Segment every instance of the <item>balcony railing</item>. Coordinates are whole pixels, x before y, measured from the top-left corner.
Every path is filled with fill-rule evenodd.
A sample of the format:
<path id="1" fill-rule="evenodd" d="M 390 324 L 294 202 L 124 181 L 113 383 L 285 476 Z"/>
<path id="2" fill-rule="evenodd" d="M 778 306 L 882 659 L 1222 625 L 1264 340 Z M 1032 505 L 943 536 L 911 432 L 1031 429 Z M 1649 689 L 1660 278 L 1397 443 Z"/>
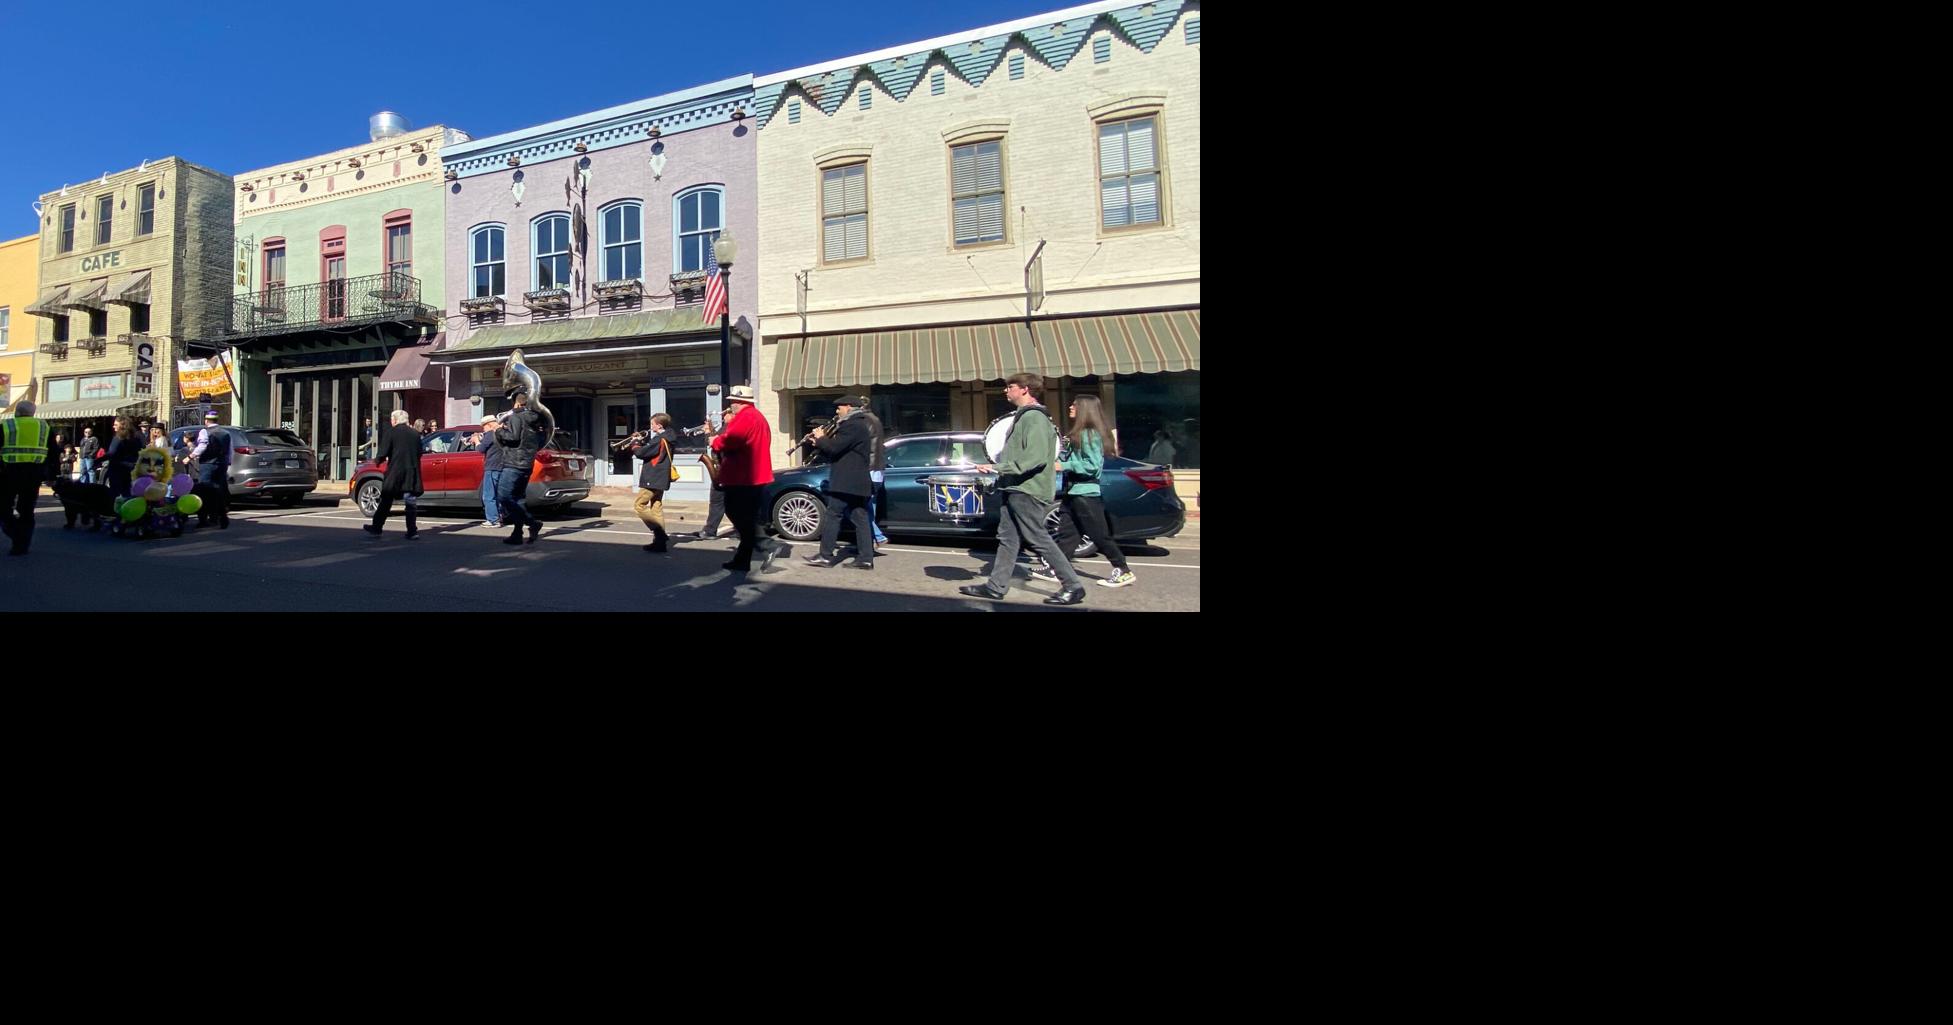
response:
<path id="1" fill-rule="evenodd" d="M 438 322 L 438 311 L 421 303 L 421 285 L 417 278 L 404 273 L 391 272 L 248 293 L 231 301 L 230 334 L 256 336 L 387 322 Z"/>

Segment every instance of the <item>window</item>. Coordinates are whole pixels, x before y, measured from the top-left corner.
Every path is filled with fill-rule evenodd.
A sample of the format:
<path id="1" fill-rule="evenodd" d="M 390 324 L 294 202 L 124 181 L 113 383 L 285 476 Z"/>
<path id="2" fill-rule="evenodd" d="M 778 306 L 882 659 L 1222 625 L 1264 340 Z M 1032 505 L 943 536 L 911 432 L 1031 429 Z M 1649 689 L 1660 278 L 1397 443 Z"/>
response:
<path id="1" fill-rule="evenodd" d="M 943 445 L 939 438 L 902 441 L 891 440 L 885 446 L 886 465 L 891 468 L 925 467 L 940 465 Z"/>
<path id="2" fill-rule="evenodd" d="M 952 148 L 952 199 L 954 240 L 956 245 L 1001 241 L 1004 237 L 1004 182 L 1000 139 Z"/>
<path id="3" fill-rule="evenodd" d="M 1093 40 L 1094 63 L 1108 63 L 1111 57 L 1111 38 L 1106 35 L 1101 35 Z"/>
<path id="4" fill-rule="evenodd" d="M 77 378 L 50 379 L 47 386 L 46 402 L 75 401 Z"/>
<path id="5" fill-rule="evenodd" d="M 129 333 L 140 334 L 147 334 L 150 328 L 150 307 L 147 303 L 130 305 Z"/>
<path id="6" fill-rule="evenodd" d="M 51 318 L 53 331 L 52 340 L 56 342 L 69 342 L 69 324 L 68 317 L 64 315 Z"/>
<path id="7" fill-rule="evenodd" d="M 867 258 L 868 252 L 866 183 L 867 163 L 863 162 L 822 171 L 823 261 L 829 263 Z"/>
<path id="8" fill-rule="evenodd" d="M 386 262 L 385 269 L 388 274 L 395 274 L 412 275 L 412 233 L 411 216 L 409 212 L 402 211 L 386 216 L 384 223 L 386 242 L 385 256 Z"/>
<path id="9" fill-rule="evenodd" d="M 1020 80 L 1024 78 L 1026 64 L 1024 53 L 1013 53 L 1009 59 L 1009 80 Z"/>
<path id="10" fill-rule="evenodd" d="M 90 310 L 88 314 L 89 324 L 89 336 L 98 338 L 106 336 L 108 316 L 106 310 Z"/>
<path id="11" fill-rule="evenodd" d="M 348 305 L 346 228 L 342 225 L 334 225 L 320 230 L 320 280 L 326 285 L 322 297 L 321 318 L 328 321 L 342 320 L 347 316 Z"/>
<path id="12" fill-rule="evenodd" d="M 153 182 L 139 187 L 138 194 L 138 218 L 136 234 L 140 236 L 151 234 L 155 229 L 155 205 L 156 187 Z"/>
<path id="13" fill-rule="evenodd" d="M 119 398 L 123 396 L 125 376 L 120 373 L 78 378 L 79 399 L 96 399 Z"/>
<path id="14" fill-rule="evenodd" d="M 532 284 L 534 289 L 568 288 L 570 284 L 571 250 L 570 236 L 571 222 L 568 216 L 560 214 L 550 214 L 537 219 L 534 223 Z"/>
<path id="15" fill-rule="evenodd" d="M 705 270 L 708 249 L 718 237 L 723 227 L 723 191 L 716 187 L 708 187 L 681 194 L 675 201 L 674 222 L 676 226 L 674 264 L 678 272 Z"/>
<path id="16" fill-rule="evenodd" d="M 286 250 L 282 240 L 275 241 L 268 240 L 263 250 L 264 266 L 263 279 L 264 299 L 263 307 L 283 309 L 283 292 L 286 286 Z"/>
<path id="17" fill-rule="evenodd" d="M 499 225 L 489 225 L 475 228 L 471 233 L 472 279 L 471 297 L 477 298 L 506 295 L 505 265 L 505 229 Z"/>
<path id="18" fill-rule="evenodd" d="M 858 108 L 862 110 L 866 110 L 871 108 L 872 91 L 870 86 L 864 84 L 859 90 Z"/>
<path id="19" fill-rule="evenodd" d="M 789 101 L 788 107 L 788 118 L 790 124 L 798 124 L 800 121 L 801 109 L 801 102 L 797 99 Z"/>
<path id="20" fill-rule="evenodd" d="M 57 252 L 66 253 L 72 251 L 74 247 L 74 233 L 76 214 L 75 207 L 72 203 L 61 207 L 59 212 L 58 219 L 59 230 Z"/>
<path id="21" fill-rule="evenodd" d="M 1185 371 L 1149 374 L 1121 375 L 1118 379 L 1116 422 L 1121 453 L 1127 458 L 1179 468 L 1200 469 L 1200 371 Z"/>
<path id="22" fill-rule="evenodd" d="M 99 245 L 106 244 L 111 240 L 111 233 L 114 209 L 114 195 L 105 195 L 98 197 L 97 204 L 98 215 L 95 230 L 95 244 Z"/>
<path id="23" fill-rule="evenodd" d="M 602 280 L 610 281 L 642 278 L 641 206 L 636 200 L 619 203 L 605 209 L 601 219 L 602 241 Z"/>
<path id="24" fill-rule="evenodd" d="M 931 71 L 930 84 L 930 91 L 932 96 L 942 96 L 945 91 L 945 73 L 940 69 Z"/>
<path id="25" fill-rule="evenodd" d="M 10 326 L 10 307 L 0 307 L 0 351 L 4 350 L 9 346 Z"/>
<path id="26" fill-rule="evenodd" d="M 1099 150 L 1102 227 L 1112 229 L 1163 223 L 1160 199 L 1159 174 L 1156 139 L 1157 117 L 1150 116 L 1099 125 Z"/>

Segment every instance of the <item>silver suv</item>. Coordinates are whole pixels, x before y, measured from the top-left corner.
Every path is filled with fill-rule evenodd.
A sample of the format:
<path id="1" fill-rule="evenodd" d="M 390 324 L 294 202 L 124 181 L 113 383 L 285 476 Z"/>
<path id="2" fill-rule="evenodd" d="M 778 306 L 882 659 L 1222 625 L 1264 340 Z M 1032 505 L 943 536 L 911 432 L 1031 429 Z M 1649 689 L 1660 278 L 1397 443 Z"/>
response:
<path id="1" fill-rule="evenodd" d="M 232 499 L 267 498 L 282 506 L 292 506 L 318 487 L 317 456 L 303 440 L 293 432 L 280 428 L 220 425 L 231 437 L 231 462 L 227 476 Z M 200 427 L 179 427 L 168 435 L 174 454 L 193 449 Z"/>

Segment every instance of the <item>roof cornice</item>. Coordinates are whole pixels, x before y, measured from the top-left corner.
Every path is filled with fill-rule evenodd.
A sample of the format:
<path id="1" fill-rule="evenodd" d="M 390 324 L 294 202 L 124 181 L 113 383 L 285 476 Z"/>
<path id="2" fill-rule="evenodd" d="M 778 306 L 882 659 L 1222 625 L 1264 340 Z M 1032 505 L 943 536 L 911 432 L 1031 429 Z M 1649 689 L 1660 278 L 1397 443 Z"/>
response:
<path id="1" fill-rule="evenodd" d="M 742 75 L 718 82 L 452 146 L 442 153 L 443 166 L 461 179 L 504 169 L 512 157 L 519 162 L 541 162 L 578 154 L 575 146 L 580 142 L 591 152 L 647 141 L 647 131 L 655 125 L 664 136 L 730 122 L 735 111 L 744 116 L 752 113 L 752 76 Z"/>

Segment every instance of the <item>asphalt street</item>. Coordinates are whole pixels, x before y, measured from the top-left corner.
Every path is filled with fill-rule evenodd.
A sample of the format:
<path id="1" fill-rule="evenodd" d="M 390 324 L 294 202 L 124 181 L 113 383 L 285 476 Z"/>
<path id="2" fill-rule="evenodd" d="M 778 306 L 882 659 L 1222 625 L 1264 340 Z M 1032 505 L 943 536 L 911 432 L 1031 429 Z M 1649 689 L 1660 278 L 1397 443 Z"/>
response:
<path id="1" fill-rule="evenodd" d="M 898 538 L 884 546 L 872 572 L 804 565 L 800 557 L 817 553 L 817 543 L 796 543 L 765 572 L 737 573 L 721 569 L 735 545 L 731 538 L 677 543 L 669 555 L 643 552 L 649 533 L 626 506 L 580 504 L 550 518 L 537 544 L 503 545 L 507 531 L 487 529 L 461 511 L 424 514 L 418 539 L 407 541 L 398 511 L 377 540 L 359 529 L 367 521 L 350 502 L 313 497 L 291 509 L 239 505 L 227 530 L 193 527 L 180 538 L 131 539 L 65 528 L 59 501 L 43 494 L 30 556 L 0 558 L 0 609 L 80 612 L 108 608 L 279 611 L 507 610 L 888 611 L 975 611 L 1067 613 L 1095 611 L 1197 611 L 1199 607 L 1199 521 L 1178 537 L 1125 549 L 1138 583 L 1118 590 L 1095 584 L 1111 572 L 1103 557 L 1086 558 L 1079 566 L 1088 591 L 1084 604 L 1064 608 L 1041 605 L 1058 587 L 1020 575 L 1005 601 L 995 602 L 962 596 L 956 587 L 985 579 L 995 542 Z M 673 529 L 697 529 L 681 517 Z"/>

